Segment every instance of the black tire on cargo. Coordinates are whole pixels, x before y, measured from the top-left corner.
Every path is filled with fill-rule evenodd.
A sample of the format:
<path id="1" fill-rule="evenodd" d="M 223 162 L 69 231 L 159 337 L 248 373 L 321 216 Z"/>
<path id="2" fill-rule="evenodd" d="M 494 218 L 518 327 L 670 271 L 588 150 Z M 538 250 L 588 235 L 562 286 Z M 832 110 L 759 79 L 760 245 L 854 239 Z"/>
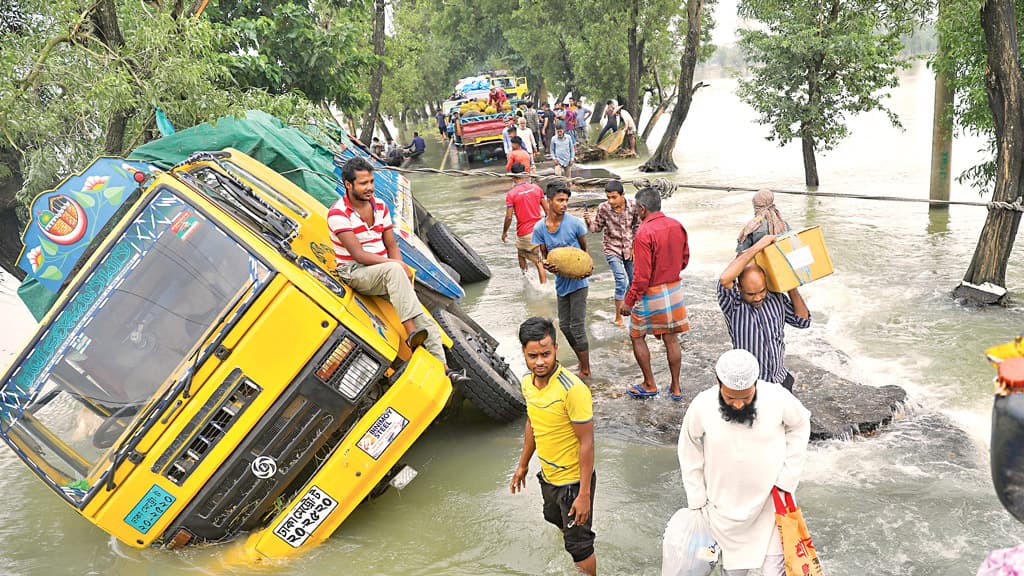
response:
<path id="1" fill-rule="evenodd" d="M 453 268 L 443 262 L 439 262 L 440 265 L 446 272 L 456 283 L 461 284 L 461 277 L 459 273 Z"/>
<path id="2" fill-rule="evenodd" d="M 526 407 L 518 380 L 504 361 L 487 342 L 485 338 L 477 334 L 474 328 L 457 316 L 443 309 L 432 311 L 438 323 L 453 341 L 452 347 L 445 352 L 450 366 L 464 370 L 468 378 L 460 387 L 464 395 L 485 415 L 498 422 L 508 422 L 517 418 L 525 413 Z"/>
<path id="3" fill-rule="evenodd" d="M 452 267 L 460 275 L 462 284 L 467 284 L 482 281 L 491 277 L 491 272 L 486 264 L 477 252 L 441 222 L 437 222 L 429 230 L 427 234 L 429 246 L 439 260 Z"/>

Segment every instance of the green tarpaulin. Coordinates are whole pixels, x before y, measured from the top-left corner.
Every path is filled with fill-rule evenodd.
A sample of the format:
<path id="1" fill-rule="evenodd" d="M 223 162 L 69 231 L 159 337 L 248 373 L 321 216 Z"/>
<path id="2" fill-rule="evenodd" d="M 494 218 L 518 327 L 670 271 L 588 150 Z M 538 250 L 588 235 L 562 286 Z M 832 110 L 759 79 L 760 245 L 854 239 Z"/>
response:
<path id="1" fill-rule="evenodd" d="M 280 173 L 313 196 L 326 206 L 332 205 L 338 198 L 335 188 L 333 153 L 308 135 L 297 129 L 289 127 L 273 116 L 259 111 L 249 111 L 245 118 L 226 117 L 217 121 L 216 125 L 205 123 L 147 143 L 132 152 L 128 158 L 151 162 L 159 167 L 167 169 L 183 161 L 196 151 L 218 151 L 228 147 L 240 150 Z"/>

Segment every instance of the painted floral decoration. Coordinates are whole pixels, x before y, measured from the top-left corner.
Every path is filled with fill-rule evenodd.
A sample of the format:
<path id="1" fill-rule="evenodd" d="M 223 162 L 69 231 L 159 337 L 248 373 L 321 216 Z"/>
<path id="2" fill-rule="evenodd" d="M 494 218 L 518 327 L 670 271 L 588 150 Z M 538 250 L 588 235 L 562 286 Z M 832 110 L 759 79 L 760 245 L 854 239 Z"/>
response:
<path id="1" fill-rule="evenodd" d="M 109 176 L 89 176 L 86 180 L 82 191 L 95 191 L 104 187 L 109 180 Z"/>
<path id="2" fill-rule="evenodd" d="M 33 273 L 37 272 L 44 260 L 42 249 L 39 245 L 28 252 L 27 258 L 32 268 Z"/>

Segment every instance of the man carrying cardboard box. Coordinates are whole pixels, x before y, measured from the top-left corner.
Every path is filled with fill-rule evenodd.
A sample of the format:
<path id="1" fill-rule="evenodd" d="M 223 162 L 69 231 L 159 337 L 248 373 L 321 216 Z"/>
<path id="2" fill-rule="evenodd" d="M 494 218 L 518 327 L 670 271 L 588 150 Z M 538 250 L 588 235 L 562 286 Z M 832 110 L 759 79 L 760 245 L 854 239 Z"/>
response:
<path id="1" fill-rule="evenodd" d="M 730 263 L 721 276 L 717 288 L 718 303 L 723 312 L 733 347 L 751 352 L 758 360 L 760 367 L 759 378 L 765 381 L 780 384 L 791 392 L 795 379 L 784 367 L 784 325 L 788 324 L 803 329 L 811 325 L 810 313 L 797 288 L 790 289 L 787 295 L 768 291 L 764 269 L 752 262 L 756 255 L 776 240 L 775 235 L 766 235 L 751 247 L 742 252 Z"/>

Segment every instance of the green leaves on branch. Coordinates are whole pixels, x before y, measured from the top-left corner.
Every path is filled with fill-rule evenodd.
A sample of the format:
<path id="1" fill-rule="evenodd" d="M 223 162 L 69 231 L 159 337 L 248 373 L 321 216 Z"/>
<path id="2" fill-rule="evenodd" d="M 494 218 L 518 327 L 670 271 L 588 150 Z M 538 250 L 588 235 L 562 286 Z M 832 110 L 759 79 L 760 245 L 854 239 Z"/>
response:
<path id="1" fill-rule="evenodd" d="M 243 0 L 239 2 L 222 2 L 209 16 L 226 27 L 231 32 L 232 46 L 229 66 L 234 79 L 241 85 L 265 90 L 275 96 L 297 91 L 313 102 L 329 102 L 346 113 L 355 113 L 367 103 L 365 78 L 373 61 L 372 50 L 367 44 L 368 24 L 358 3 L 352 8 L 337 8 L 321 3 L 299 3 L 287 2 L 265 3 L 254 0 Z"/>
<path id="2" fill-rule="evenodd" d="M 885 104 L 886 92 L 898 84 L 898 71 L 909 66 L 908 61 L 900 58 L 901 36 L 910 32 L 926 15 L 928 3 L 895 0 L 740 0 L 740 16 L 759 22 L 756 27 L 740 31 L 740 46 L 753 66 L 751 78 L 740 81 L 739 95 L 760 113 L 759 122 L 770 127 L 770 138 L 784 144 L 798 138 L 812 138 L 816 150 L 832 150 L 849 132 L 846 121 L 852 115 L 875 110 L 883 111 L 895 126 L 900 127 L 898 118 Z"/>

